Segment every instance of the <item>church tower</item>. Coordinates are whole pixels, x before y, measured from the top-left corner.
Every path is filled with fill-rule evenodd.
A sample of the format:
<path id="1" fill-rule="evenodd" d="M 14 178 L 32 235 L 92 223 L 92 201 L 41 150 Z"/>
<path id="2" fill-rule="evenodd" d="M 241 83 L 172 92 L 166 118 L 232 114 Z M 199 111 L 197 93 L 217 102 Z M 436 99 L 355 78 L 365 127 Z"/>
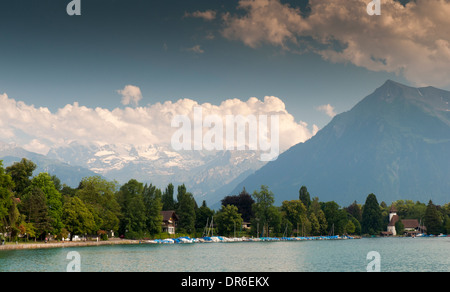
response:
<path id="1" fill-rule="evenodd" d="M 392 204 L 389 215 L 389 222 L 387 230 L 388 232 L 392 232 L 392 235 L 395 236 L 396 234 L 395 224 L 398 220 L 399 218 L 397 214 L 397 211 L 394 205 Z"/>
<path id="2" fill-rule="evenodd" d="M 389 221 L 390 223 L 392 219 L 396 214 L 397 216 L 397 211 L 394 205 L 392 204 L 389 215 Z"/>

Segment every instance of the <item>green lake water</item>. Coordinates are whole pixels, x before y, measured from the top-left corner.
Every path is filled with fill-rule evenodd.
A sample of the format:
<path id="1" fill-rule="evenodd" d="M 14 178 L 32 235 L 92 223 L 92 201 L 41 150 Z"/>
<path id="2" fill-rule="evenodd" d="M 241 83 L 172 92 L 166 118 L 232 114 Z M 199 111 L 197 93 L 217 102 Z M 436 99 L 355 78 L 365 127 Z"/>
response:
<path id="1" fill-rule="evenodd" d="M 364 238 L 359 240 L 263 242 L 207 243 L 163 245 L 126 245 L 72 248 L 0 251 L 0 272 L 13 271 L 65 272 L 71 260 L 67 258 L 68 253 L 74 251 L 80 255 L 80 267 L 82 272 L 130 272 L 134 271 L 145 272 L 364 272 L 371 261 L 367 259 L 368 252 L 375 251 L 380 255 L 380 272 L 450 272 L 450 238 Z"/>

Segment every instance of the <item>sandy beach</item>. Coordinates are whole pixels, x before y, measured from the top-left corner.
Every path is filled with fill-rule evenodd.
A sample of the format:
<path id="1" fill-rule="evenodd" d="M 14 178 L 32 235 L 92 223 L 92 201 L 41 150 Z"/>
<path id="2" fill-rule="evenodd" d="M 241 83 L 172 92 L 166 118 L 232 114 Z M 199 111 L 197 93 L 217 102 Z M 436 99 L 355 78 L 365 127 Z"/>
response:
<path id="1" fill-rule="evenodd" d="M 58 242 L 38 243 L 24 243 L 12 244 L 0 245 L 0 250 L 8 250 L 31 249 L 37 249 L 60 248 L 65 248 L 93 246 L 113 245 L 134 244 L 138 244 L 141 242 L 137 240 L 109 240 L 107 241 L 80 241 L 72 242 L 68 241 L 62 242 L 63 241 Z"/>

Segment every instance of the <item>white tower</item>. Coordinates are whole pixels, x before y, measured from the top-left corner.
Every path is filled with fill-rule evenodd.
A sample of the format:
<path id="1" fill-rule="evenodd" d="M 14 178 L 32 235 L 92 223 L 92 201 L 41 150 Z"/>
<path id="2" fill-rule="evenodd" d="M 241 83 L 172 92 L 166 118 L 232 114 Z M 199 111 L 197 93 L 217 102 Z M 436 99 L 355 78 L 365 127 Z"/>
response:
<path id="1" fill-rule="evenodd" d="M 392 232 L 393 236 L 396 236 L 396 231 L 395 224 L 398 220 L 397 211 L 394 206 L 395 205 L 392 205 L 390 210 L 389 217 L 389 223 L 387 229 L 388 232 Z"/>

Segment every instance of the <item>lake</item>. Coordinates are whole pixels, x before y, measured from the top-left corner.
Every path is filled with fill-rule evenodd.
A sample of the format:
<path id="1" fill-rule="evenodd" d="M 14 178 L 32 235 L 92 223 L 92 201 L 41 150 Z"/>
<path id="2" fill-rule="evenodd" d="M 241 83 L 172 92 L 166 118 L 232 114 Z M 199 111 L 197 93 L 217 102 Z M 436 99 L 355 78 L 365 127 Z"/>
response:
<path id="1" fill-rule="evenodd" d="M 450 238 L 441 238 L 368 238 L 348 240 L 297 241 L 275 242 L 198 243 L 194 244 L 149 245 L 145 244 L 51 249 L 29 250 L 16 250 L 0 251 L 0 272 L 10 271 L 31 272 L 65 272 L 74 258 L 67 259 L 69 251 L 79 255 L 81 272 L 257 272 L 365 272 L 372 258 L 367 259 L 368 252 L 376 251 L 379 255 L 379 267 L 381 272 L 446 272 L 450 271 Z"/>

